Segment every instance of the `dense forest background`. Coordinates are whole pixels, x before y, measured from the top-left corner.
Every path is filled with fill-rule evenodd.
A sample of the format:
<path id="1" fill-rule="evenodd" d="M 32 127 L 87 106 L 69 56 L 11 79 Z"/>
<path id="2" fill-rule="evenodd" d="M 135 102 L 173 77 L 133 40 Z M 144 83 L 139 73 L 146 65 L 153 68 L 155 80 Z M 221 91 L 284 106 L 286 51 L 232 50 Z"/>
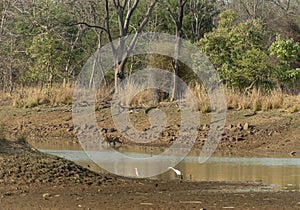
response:
<path id="1" fill-rule="evenodd" d="M 290 93 L 295 93 L 299 90 L 300 68 L 300 0 L 149 0 L 25 0 L 0 0 L 0 90 L 12 94 L 16 90 L 37 87 L 43 89 L 51 87 L 56 83 L 63 87 L 73 84 L 86 61 L 95 51 L 111 41 L 120 37 L 145 31 L 169 33 L 189 40 L 203 51 L 214 65 L 227 88 L 242 91 L 257 88 L 268 90 L 279 88 Z M 123 78 L 129 75 L 133 69 L 138 69 L 151 63 L 156 67 L 173 70 L 188 82 L 192 82 L 195 78 L 186 71 L 186 66 L 179 64 L 174 66 L 172 59 L 157 55 L 146 57 L 136 57 L 129 60 L 125 63 L 121 72 Z M 106 75 L 107 84 L 113 84 L 117 78 L 113 72 Z"/>

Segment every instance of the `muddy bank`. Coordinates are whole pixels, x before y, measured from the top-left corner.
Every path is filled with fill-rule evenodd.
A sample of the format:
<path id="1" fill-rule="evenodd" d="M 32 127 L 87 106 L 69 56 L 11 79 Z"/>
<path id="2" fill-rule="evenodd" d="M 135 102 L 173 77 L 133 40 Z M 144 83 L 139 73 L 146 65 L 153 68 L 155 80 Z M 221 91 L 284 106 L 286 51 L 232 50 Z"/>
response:
<path id="1" fill-rule="evenodd" d="M 127 179 L 108 174 L 98 174 L 67 160 L 53 156 L 40 153 L 25 142 L 23 136 L 30 141 L 42 142 L 47 141 L 67 142 L 74 145 L 76 141 L 69 107 L 62 108 L 26 109 L 16 109 L 9 107 L 1 107 L 0 114 L 1 119 L 0 162 L 0 201 L 2 209 L 296 209 L 300 208 L 300 192 L 295 190 L 283 191 L 265 191 L 263 186 L 259 183 L 209 182 L 193 182 L 177 180 L 166 181 L 143 179 Z M 246 112 L 229 112 L 226 129 L 233 134 L 225 133 L 224 138 L 219 146 L 219 150 L 224 148 L 228 151 L 246 151 L 247 147 L 264 154 L 272 151 L 282 152 L 286 155 L 291 150 L 295 151 L 297 156 L 299 137 L 299 114 L 290 115 L 286 113 L 277 112 L 259 113 L 250 117 L 245 117 Z M 105 118 L 108 114 L 108 109 L 97 114 L 103 120 L 99 123 L 106 128 L 111 135 L 119 136 L 109 118 Z M 204 116 L 202 126 L 209 126 L 209 116 Z M 228 139 L 233 135 L 243 135 L 244 140 Z M 199 139 L 204 137 L 207 130 L 202 127 Z M 165 135 L 162 142 L 168 142 L 170 136 Z M 249 124 L 248 128 L 243 128 L 247 122 Z M 7 142 L 4 137 L 11 140 Z M 144 122 L 139 125 L 144 127 Z M 204 142 L 198 141 L 199 145 Z"/>
<path id="2" fill-rule="evenodd" d="M 250 110 L 242 110 L 240 111 L 227 111 L 226 124 L 223 135 L 218 147 L 218 151 L 235 152 L 274 153 L 292 154 L 296 156 L 300 154 L 300 112 L 291 114 L 286 112 L 276 110 L 265 112 L 260 112 L 254 113 Z M 62 141 L 69 144 L 79 143 L 76 137 L 76 129 L 73 125 L 71 107 L 42 107 L 31 109 L 17 109 L 7 106 L 2 106 L 0 110 L 0 123 L 2 135 L 9 139 L 15 139 L 23 135 L 29 142 L 37 143 L 53 141 L 58 143 Z M 176 107 L 161 107 L 160 109 L 165 112 L 168 118 L 168 122 L 166 128 L 157 140 L 147 144 L 153 146 L 171 146 L 176 140 L 180 126 L 180 115 Z M 119 146 L 133 144 L 131 140 L 124 137 L 117 129 L 113 121 L 110 108 L 106 107 L 96 112 L 99 127 L 89 128 L 91 132 L 97 132 L 105 129 L 106 135 L 113 139 L 117 139 L 124 143 Z M 148 115 L 141 109 L 131 110 L 129 115 L 130 119 L 137 130 L 144 131 L 149 129 L 149 124 Z M 198 135 L 194 147 L 201 148 L 205 143 L 210 127 L 210 114 L 200 114 L 201 125 L 198 128 Z M 116 140 L 115 144 L 120 144 Z"/>
<path id="3" fill-rule="evenodd" d="M 116 178 L 103 175 L 90 171 L 70 161 L 54 156 L 42 153 L 38 151 L 25 142 L 14 142 L 1 139 L 0 142 L 0 183 L 7 185 L 20 185 L 45 184 L 49 183 L 57 185 L 66 184 L 71 184 L 80 183 L 90 185 L 100 185 L 107 182 L 116 182 Z"/>
<path id="4" fill-rule="evenodd" d="M 226 189 L 233 189 L 242 188 L 243 186 L 235 184 L 213 183 L 186 183 L 174 182 L 162 183 L 155 181 L 129 181 L 121 185 L 109 185 L 98 187 L 81 185 L 61 186 L 41 185 L 28 188 L 20 187 L 16 190 L 3 190 L 0 186 L 0 196 L 1 208 L 6 209 L 210 209 L 238 209 L 242 210 L 247 209 L 299 209 L 299 192 L 242 192 L 226 191 Z"/>
<path id="5" fill-rule="evenodd" d="M 216 182 L 192 182 L 177 180 L 166 181 L 145 179 L 134 179 L 122 178 L 107 174 L 97 174 L 81 167 L 69 161 L 49 155 L 42 154 L 23 142 L 8 142 L 1 139 L 0 164 L 1 171 L 0 184 L 0 200 L 2 209 L 295 209 L 300 208 L 300 191 L 264 191 L 264 186 L 258 183 Z"/>

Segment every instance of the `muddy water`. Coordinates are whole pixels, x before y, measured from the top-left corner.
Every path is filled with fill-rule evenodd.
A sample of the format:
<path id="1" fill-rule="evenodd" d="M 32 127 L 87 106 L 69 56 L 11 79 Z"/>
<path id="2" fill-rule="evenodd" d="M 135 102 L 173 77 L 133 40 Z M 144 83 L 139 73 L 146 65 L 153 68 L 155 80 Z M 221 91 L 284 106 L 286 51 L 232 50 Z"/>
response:
<path id="1" fill-rule="evenodd" d="M 276 155 L 271 155 L 274 157 L 245 157 L 217 154 L 209 159 L 206 163 L 199 164 L 197 156 L 198 151 L 192 151 L 184 160 L 175 167 L 183 173 L 183 179 L 195 181 L 213 181 L 254 182 L 266 184 L 266 187 L 259 190 L 300 190 L 300 158 L 285 157 L 285 158 L 276 157 Z M 93 162 L 89 158 L 79 145 L 75 144 L 60 144 L 44 143 L 42 144 L 35 144 L 34 146 L 44 152 L 66 158 L 76 162 L 97 172 L 106 172 Z M 160 154 L 164 149 L 137 147 L 121 147 L 115 149 L 131 157 L 150 157 L 151 155 Z M 178 178 L 173 171 L 167 171 L 167 172 L 156 177 L 157 178 L 165 180 Z M 98 158 L 107 161 L 112 161 L 110 158 L 109 153 L 97 153 Z M 131 176 L 135 176 L 134 171 Z M 173 157 L 165 157 L 169 159 Z"/>

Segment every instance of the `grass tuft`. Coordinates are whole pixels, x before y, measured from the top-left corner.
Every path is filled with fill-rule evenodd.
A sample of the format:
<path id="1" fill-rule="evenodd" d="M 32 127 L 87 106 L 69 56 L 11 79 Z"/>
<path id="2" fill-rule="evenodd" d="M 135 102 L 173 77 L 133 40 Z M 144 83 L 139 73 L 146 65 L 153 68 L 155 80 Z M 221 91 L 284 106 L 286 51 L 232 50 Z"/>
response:
<path id="1" fill-rule="evenodd" d="M 300 110 L 300 109 L 299 105 L 294 105 L 288 109 L 288 112 L 292 114 L 293 113 L 299 112 Z"/>
<path id="2" fill-rule="evenodd" d="M 23 144 L 27 143 L 27 141 L 26 136 L 22 135 L 21 135 L 17 137 L 17 142 L 19 143 L 23 143 Z"/>
<path id="3" fill-rule="evenodd" d="M 225 89 L 227 105 L 227 109 L 241 110 L 246 109 L 250 109 L 254 111 L 265 111 L 277 109 L 287 111 L 291 113 L 300 112 L 300 94 L 296 95 L 283 94 L 280 90 L 276 89 L 270 92 L 265 92 L 259 89 L 255 89 L 246 93 L 230 89 Z M 71 105 L 73 98 L 73 86 L 68 86 L 64 87 L 57 85 L 49 89 L 43 89 L 30 87 L 20 90 L 15 89 L 12 95 L 1 93 L 0 98 L 1 101 L 5 101 L 9 100 L 14 107 L 23 108 L 30 108 L 37 107 L 41 105 L 58 106 Z M 156 105 L 162 101 L 166 100 L 165 93 L 155 89 L 146 89 L 147 85 L 144 83 L 137 83 L 129 79 L 123 83 L 122 89 L 118 89 L 119 92 L 115 92 L 115 96 L 119 101 L 121 105 L 126 107 L 133 106 L 149 106 Z M 191 107 L 194 110 L 198 110 L 204 113 L 211 112 L 213 106 L 210 103 L 210 99 L 205 88 L 201 84 L 195 83 L 197 84 L 190 84 L 189 89 L 192 93 L 192 99 L 187 98 L 187 105 Z M 104 86 L 98 89 L 96 99 L 96 103 L 101 104 L 103 101 L 110 102 L 112 98 L 112 86 Z M 191 97 L 188 93 L 186 97 Z"/>
<path id="4" fill-rule="evenodd" d="M 35 87 L 30 87 L 23 90 L 16 90 L 13 95 L 12 98 L 12 106 L 19 108 L 31 108 L 36 107 L 40 105 L 61 106 L 62 105 L 71 105 L 72 103 L 73 88 L 71 87 L 66 86 L 66 87 L 55 86 L 49 89 L 42 89 Z"/>

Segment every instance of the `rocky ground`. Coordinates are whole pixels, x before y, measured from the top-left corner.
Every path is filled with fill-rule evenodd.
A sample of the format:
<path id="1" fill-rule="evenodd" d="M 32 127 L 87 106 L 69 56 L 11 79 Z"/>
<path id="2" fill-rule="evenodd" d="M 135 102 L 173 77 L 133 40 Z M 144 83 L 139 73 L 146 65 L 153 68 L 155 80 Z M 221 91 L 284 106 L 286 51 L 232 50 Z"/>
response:
<path id="1" fill-rule="evenodd" d="M 202 209 L 300 209 L 300 192 L 296 191 L 277 192 L 257 191 L 260 185 L 252 183 L 198 182 L 178 181 L 167 181 L 140 179 L 127 179 L 108 174 L 98 174 L 90 171 L 70 161 L 41 153 L 27 143 L 25 139 L 30 143 L 57 142 L 63 141 L 71 145 L 76 144 L 76 129 L 73 125 L 71 107 L 41 107 L 30 109 L 16 109 L 5 105 L 0 107 L 0 197 L 1 209 Z M 265 155 L 275 153 L 285 156 L 300 157 L 300 113 L 289 113 L 281 111 L 274 111 L 253 113 L 247 109 L 242 111 L 228 111 L 226 127 L 221 141 L 217 150 L 234 153 L 238 152 Z M 180 115 L 175 107 L 165 106 L 160 108 L 166 111 L 169 123 L 161 138 L 150 144 L 154 146 L 170 146 L 176 139 Z M 110 116 L 110 108 L 103 108 L 96 112 L 99 125 L 99 130 L 105 128 L 108 136 L 118 138 L 123 142 L 121 146 L 133 143 L 122 137 L 116 128 Z M 201 114 L 201 124 L 195 146 L 199 148 L 205 143 L 210 125 L 210 114 Z M 148 129 L 149 123 L 144 110 L 137 109 L 130 111 L 130 117 L 139 130 Z"/>
<path id="2" fill-rule="evenodd" d="M 228 110 L 226 114 L 226 124 L 218 150 L 232 152 L 258 152 L 262 154 L 272 152 L 288 154 L 292 152 L 300 153 L 300 112 L 294 113 L 289 113 L 284 111 L 276 110 L 265 112 L 260 112 L 254 113 L 250 110 L 232 111 Z M 8 139 L 14 139 L 24 137 L 30 142 L 35 143 L 54 141 L 63 141 L 69 144 L 78 143 L 76 136 L 76 129 L 73 124 L 71 107 L 42 107 L 30 109 L 18 109 L 7 106 L 2 106 L 0 112 L 0 128 Z M 160 138 L 147 144 L 153 146 L 169 146 L 175 142 L 180 126 L 180 114 L 175 107 L 161 107 L 160 109 L 166 113 L 168 121 L 166 128 L 161 134 Z M 107 130 L 106 136 L 113 138 L 118 138 L 126 145 L 134 143 L 122 135 L 116 127 L 112 119 L 110 108 L 104 108 L 96 112 L 99 127 L 87 128 L 96 131 Z M 146 131 L 149 127 L 148 115 L 140 108 L 135 110 L 131 110 L 129 116 L 135 128 L 141 131 Z M 202 147 L 207 139 L 210 123 L 210 114 L 200 114 L 201 125 L 198 128 L 198 136 L 194 146 L 198 148 Z"/>

